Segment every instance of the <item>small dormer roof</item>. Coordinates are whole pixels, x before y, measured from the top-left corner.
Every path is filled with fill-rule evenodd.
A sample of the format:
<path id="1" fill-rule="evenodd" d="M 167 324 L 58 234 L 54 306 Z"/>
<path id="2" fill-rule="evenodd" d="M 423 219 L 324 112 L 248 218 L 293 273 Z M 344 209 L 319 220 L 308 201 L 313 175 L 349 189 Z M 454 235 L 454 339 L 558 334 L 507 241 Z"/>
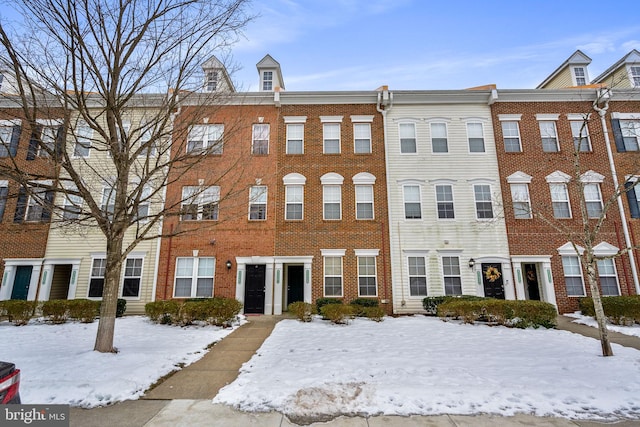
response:
<path id="1" fill-rule="evenodd" d="M 590 57 L 589 57 L 580 50 L 577 50 L 555 70 L 541 83 L 535 89 L 540 89 L 545 88 L 545 86 L 566 69 L 571 66 L 588 66 L 592 61 Z"/>
<path id="2" fill-rule="evenodd" d="M 640 52 L 634 48 L 633 50 L 623 57 L 602 73 L 593 80 L 592 83 L 602 83 L 605 79 L 611 75 L 620 68 L 629 63 L 640 63 Z"/>
<path id="3" fill-rule="evenodd" d="M 267 53 L 256 65 L 260 78 L 262 80 L 262 71 L 274 71 L 277 78 L 277 85 L 274 81 L 274 90 L 275 86 L 279 86 L 281 89 L 285 89 L 285 87 L 280 64 L 272 57 Z"/>
<path id="4" fill-rule="evenodd" d="M 221 79 L 225 82 L 221 87 L 227 88 L 231 93 L 236 91 L 225 66 L 214 54 L 201 64 L 201 67 L 205 73 L 210 70 L 215 71 L 221 71 Z"/>

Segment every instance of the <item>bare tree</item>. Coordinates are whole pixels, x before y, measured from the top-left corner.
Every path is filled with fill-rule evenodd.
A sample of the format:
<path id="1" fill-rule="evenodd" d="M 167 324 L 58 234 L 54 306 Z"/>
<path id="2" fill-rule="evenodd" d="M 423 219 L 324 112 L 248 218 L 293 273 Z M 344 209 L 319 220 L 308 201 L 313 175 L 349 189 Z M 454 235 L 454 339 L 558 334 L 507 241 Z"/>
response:
<path id="1" fill-rule="evenodd" d="M 47 190 L 63 193 L 66 200 L 61 206 L 51 206 L 51 200 L 41 200 L 48 209 L 57 209 L 57 219 L 77 226 L 99 227 L 106 240 L 106 265 L 99 324 L 94 350 L 102 352 L 114 352 L 113 342 L 117 299 L 122 266 L 127 256 L 140 241 L 161 237 L 161 220 L 182 204 L 182 200 L 167 201 L 162 198 L 171 176 L 181 175 L 168 171 L 178 169 L 187 171 L 197 165 L 202 156 L 182 145 L 189 139 L 176 133 L 189 131 L 189 126 L 173 127 L 173 118 L 180 112 L 181 103 L 193 96 L 206 97 L 197 93 L 204 79 L 201 64 L 214 53 L 225 54 L 251 19 L 247 12 L 248 0 L 23 0 L 16 7 L 24 22 L 11 28 L 0 23 L 0 41 L 15 78 L 15 102 L 32 129 L 38 128 L 38 117 L 50 117 L 53 109 L 63 114 L 61 122 L 65 129 L 52 138 L 45 132 L 33 133 L 33 154 L 49 158 L 58 172 L 51 176 L 35 176 L 17 168 L 9 162 L 2 164 L 0 173 L 17 181 L 25 188 L 43 187 Z M 210 144 L 199 153 L 216 152 L 218 145 Z M 225 102 L 207 95 L 206 103 Z M 148 209 L 149 203 L 159 202 L 160 209 Z M 129 242 L 125 238 L 133 228 L 135 237 Z M 199 119 L 197 109 L 193 109 L 193 122 Z M 99 163 L 89 160 L 92 156 L 104 159 Z M 36 198 L 43 191 L 32 190 Z"/>
<path id="2" fill-rule="evenodd" d="M 605 268 L 605 260 L 614 260 L 626 254 L 629 255 L 633 276 L 637 278 L 633 251 L 636 247 L 630 239 L 625 239 L 624 246 L 616 251 L 604 254 L 599 252 L 597 247 L 607 219 L 618 208 L 621 219 L 625 217 L 622 197 L 639 183 L 619 183 L 616 174 L 606 117 L 608 112 L 611 90 L 604 88 L 597 90 L 591 109 L 581 114 L 580 120 L 574 120 L 572 124 L 573 142 L 573 149 L 565 159 L 572 165 L 572 174 L 566 178 L 566 185 L 573 187 L 574 193 L 579 196 L 580 226 L 576 227 L 574 223 L 567 223 L 556 218 L 569 218 L 567 209 L 567 216 L 556 214 L 557 206 L 541 206 L 531 209 L 531 215 L 540 219 L 557 233 L 565 236 L 585 268 L 587 281 L 594 307 L 595 317 L 598 327 L 603 357 L 613 355 L 606 325 L 607 321 L 603 308 L 598 267 Z M 586 163 L 582 159 L 583 153 L 591 151 L 591 139 L 596 135 L 588 130 L 596 127 L 594 123 L 599 123 L 603 131 L 598 139 L 605 143 L 612 183 L 605 188 L 596 183 L 603 181 L 595 171 L 587 170 Z M 629 236 L 624 219 L 621 224 L 625 230 L 625 236 Z M 551 210 L 554 214 L 548 215 Z"/>

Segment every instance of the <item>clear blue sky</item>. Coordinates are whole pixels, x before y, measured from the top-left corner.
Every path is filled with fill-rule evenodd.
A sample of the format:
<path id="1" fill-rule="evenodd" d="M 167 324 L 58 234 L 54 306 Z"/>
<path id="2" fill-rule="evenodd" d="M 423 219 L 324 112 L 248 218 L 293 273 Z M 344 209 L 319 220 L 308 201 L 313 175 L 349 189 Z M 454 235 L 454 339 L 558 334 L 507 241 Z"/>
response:
<path id="1" fill-rule="evenodd" d="M 253 9 L 261 15 L 245 30 L 245 38 L 233 50 L 233 59 L 244 68 L 233 76 L 241 90 L 257 90 L 258 76 L 255 65 L 267 53 L 280 62 L 287 90 L 369 90 L 384 85 L 397 90 L 459 89 L 493 83 L 500 88 L 534 88 L 579 48 L 593 60 L 588 69 L 591 80 L 634 48 L 640 50 L 640 24 L 638 0 L 619 0 L 612 2 L 585 0 L 578 2 L 563 0 L 439 0 L 254 0 Z"/>

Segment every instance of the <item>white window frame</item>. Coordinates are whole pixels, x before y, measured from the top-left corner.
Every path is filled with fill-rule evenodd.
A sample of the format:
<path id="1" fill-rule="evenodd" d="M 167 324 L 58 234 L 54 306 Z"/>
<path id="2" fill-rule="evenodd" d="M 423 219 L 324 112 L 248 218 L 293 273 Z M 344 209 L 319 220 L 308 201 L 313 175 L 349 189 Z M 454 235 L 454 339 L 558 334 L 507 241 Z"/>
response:
<path id="1" fill-rule="evenodd" d="M 152 192 L 152 188 L 149 184 L 145 184 L 142 189 L 142 193 L 139 200 L 137 204 L 137 210 L 135 218 L 136 221 L 145 222 L 149 221 L 150 203 L 150 197 Z"/>
<path id="2" fill-rule="evenodd" d="M 443 254 L 440 256 L 440 260 L 442 271 L 444 294 L 448 296 L 453 295 L 463 295 L 462 284 L 462 270 L 460 264 L 460 256 L 457 254 Z M 452 293 L 448 292 L 447 287 L 447 279 L 458 279 L 460 288 L 460 293 Z M 457 275 L 455 269 L 455 265 L 451 264 L 445 265 L 445 259 L 450 260 L 455 259 L 453 258 L 457 259 Z"/>
<path id="3" fill-rule="evenodd" d="M 542 148 L 543 152 L 550 153 L 560 152 L 557 128 L 557 122 L 559 115 L 557 114 L 537 114 L 536 117 L 538 121 L 538 125 L 541 139 Z M 553 147 L 551 144 L 553 141 Z"/>
<path id="4" fill-rule="evenodd" d="M 588 79 L 587 71 L 586 67 L 580 66 L 575 66 L 573 67 L 572 68 L 572 75 L 574 86 L 582 86 L 587 85 L 589 80 Z"/>
<path id="5" fill-rule="evenodd" d="M 290 220 L 299 221 L 304 219 L 304 185 L 298 184 L 289 184 L 285 186 L 285 220 Z M 299 205 L 300 207 L 300 218 L 295 218 L 289 217 L 289 207 L 293 207 Z M 298 192 L 299 190 L 299 194 L 292 194 Z"/>
<path id="6" fill-rule="evenodd" d="M 640 151 L 640 120 L 632 120 L 623 119 L 619 120 L 625 151 Z"/>
<path id="7" fill-rule="evenodd" d="M 269 155 L 270 124 L 258 123 L 260 124 L 253 124 L 252 129 L 252 142 L 251 153 L 254 155 Z"/>
<path id="8" fill-rule="evenodd" d="M 416 184 L 406 184 L 402 186 L 403 194 L 404 219 L 412 221 L 413 220 L 422 220 L 422 200 L 421 202 L 422 197 L 421 186 Z M 407 204 L 415 204 L 418 203 L 419 213 L 419 217 L 407 217 Z M 412 198 L 408 200 L 407 195 L 407 189 L 409 188 L 413 189 L 416 188 L 417 190 L 418 201 Z M 412 193 L 410 196 L 414 196 Z"/>
<path id="9" fill-rule="evenodd" d="M 262 90 L 265 91 L 272 91 L 273 89 L 273 71 L 263 71 L 262 74 Z"/>
<path id="10" fill-rule="evenodd" d="M 323 154 L 341 154 L 341 123 L 323 123 Z M 330 151 L 327 147 L 331 147 L 331 144 L 334 144 L 337 143 L 337 151 L 333 151 L 333 147 Z M 336 128 L 337 128 L 337 138 L 334 138 L 334 136 Z"/>
<path id="11" fill-rule="evenodd" d="M 44 149 L 45 145 L 50 151 L 55 152 L 59 129 L 62 124 L 62 122 L 58 120 L 37 120 L 38 125 L 40 128 L 40 143 L 37 148 L 37 157 L 49 157 L 49 153 Z"/>
<path id="12" fill-rule="evenodd" d="M 141 290 L 142 284 L 142 280 L 144 269 L 144 257 L 136 256 L 131 256 L 126 259 L 123 268 L 123 275 L 122 284 L 120 288 L 120 297 L 127 299 L 140 299 Z M 137 291 L 136 295 L 125 295 L 125 282 L 127 279 L 132 280 L 137 280 Z M 131 260 L 133 265 L 129 266 Z"/>
<path id="13" fill-rule="evenodd" d="M 104 291 L 104 286 L 106 267 L 106 256 L 101 256 L 99 257 L 92 257 L 91 267 L 89 273 L 89 279 L 87 289 L 87 298 L 92 299 L 101 299 L 103 295 Z M 91 283 L 93 279 L 98 280 L 102 279 L 102 289 L 99 296 L 91 296 Z M 103 274 L 95 274 L 97 273 L 101 273 Z"/>
<path id="14" fill-rule="evenodd" d="M 516 219 L 530 219 L 533 217 L 531 209 L 531 203 L 529 189 L 527 183 L 511 183 L 510 186 L 512 201 L 514 217 Z M 525 191 L 513 191 L 522 189 Z M 524 212 L 522 213 L 516 213 L 518 212 Z M 522 206 L 523 208 L 518 207 Z"/>
<path id="15" fill-rule="evenodd" d="M 330 185 L 323 185 L 323 220 L 333 221 L 334 220 L 341 220 L 342 218 L 341 211 L 342 213 L 342 189 L 341 185 L 332 184 Z M 336 203 L 338 206 L 338 210 L 339 218 L 328 218 L 327 211 L 327 205 L 335 205 Z"/>
<path id="16" fill-rule="evenodd" d="M 321 249 L 321 254 L 323 258 L 323 297 L 332 297 L 341 298 L 344 294 L 344 264 L 343 260 L 346 252 L 344 249 Z M 327 294 L 327 278 L 339 278 L 340 294 Z M 332 274 L 328 274 L 328 268 L 339 268 L 338 272 L 331 270 Z M 328 265 L 328 260 L 331 260 L 332 265 Z M 337 285 L 333 284 L 330 286 L 334 287 Z"/>
<path id="17" fill-rule="evenodd" d="M 37 186 L 31 186 L 28 195 L 24 221 L 27 222 L 41 222 L 43 213 L 47 209 L 46 202 L 46 196 L 48 192 L 53 191 L 36 185 Z M 51 181 L 41 181 L 40 183 L 44 185 L 51 185 Z"/>
<path id="18" fill-rule="evenodd" d="M 631 86 L 635 88 L 640 87 L 640 65 L 638 64 L 630 64 L 628 67 L 628 74 Z"/>
<path id="19" fill-rule="evenodd" d="M 604 206 L 601 191 L 600 184 L 596 182 L 585 182 L 583 185 L 584 199 L 588 218 L 593 219 L 597 219 L 602 215 Z M 599 207 L 596 215 L 594 211 L 590 206 L 594 206 L 596 203 Z M 589 191 L 590 194 L 588 194 L 588 189 L 593 189 L 593 192 Z"/>
<path id="20" fill-rule="evenodd" d="M 580 114 L 568 114 L 569 121 L 575 150 L 581 152 L 591 152 L 592 149 L 587 120 L 590 118 Z"/>
<path id="21" fill-rule="evenodd" d="M 215 275 L 216 259 L 213 257 L 194 257 L 176 257 L 175 270 L 173 289 L 173 298 L 208 298 L 213 297 L 215 290 Z M 189 295 L 177 295 L 177 283 L 178 279 L 190 279 L 191 282 Z M 198 285 L 199 279 L 204 279 L 211 280 L 211 293 L 204 295 L 198 295 Z M 180 260 L 192 260 L 190 273 L 186 267 L 183 272 L 190 274 L 179 274 Z M 200 266 L 201 262 L 205 260 L 211 263 L 211 274 L 206 270 L 201 276 Z"/>
<path id="22" fill-rule="evenodd" d="M 597 265 L 597 270 L 602 296 L 621 296 L 619 281 L 616 264 L 613 258 L 607 258 L 605 259 L 599 259 L 596 261 Z M 615 281 L 616 289 L 616 293 L 605 293 L 604 289 L 602 286 L 602 279 L 604 278 L 611 279 L 612 277 Z M 602 266 L 606 267 L 603 270 Z"/>
<path id="23" fill-rule="evenodd" d="M 426 254 L 410 253 L 406 253 L 405 258 L 407 267 L 407 271 L 409 295 L 412 297 L 418 297 L 423 298 L 428 296 L 428 259 Z M 423 280 L 424 282 L 424 293 L 418 292 L 413 292 L 414 289 L 419 290 L 418 286 L 422 287 L 422 284 L 416 284 L 416 286 L 412 287 L 412 279 Z M 412 265 L 412 260 L 422 260 L 422 265 L 419 265 L 416 261 L 415 265 Z M 421 267 L 425 270 L 422 272 L 418 270 Z"/>
<path id="24" fill-rule="evenodd" d="M 83 205 L 83 198 L 78 195 L 73 195 L 65 192 L 64 196 L 63 205 L 62 220 L 67 221 L 72 221 L 78 219 Z M 77 188 L 69 188 L 69 191 L 77 191 Z"/>
<path id="25" fill-rule="evenodd" d="M 567 292 L 567 296 L 572 297 L 582 297 L 586 295 L 585 285 L 582 270 L 581 260 L 579 256 L 575 255 L 561 255 L 563 270 L 563 275 L 565 282 L 565 291 Z M 579 279 L 581 287 L 581 293 L 575 294 L 569 292 L 569 288 L 567 282 L 567 278 L 574 280 Z"/>
<path id="26" fill-rule="evenodd" d="M 417 141 L 416 124 L 412 122 L 399 122 L 398 125 L 398 129 L 400 149 L 400 154 L 417 154 Z"/>
<path id="27" fill-rule="evenodd" d="M 505 149 L 505 152 L 522 152 L 522 147 L 518 121 L 502 121 L 501 125 L 503 136 L 503 141 Z M 515 144 L 517 144 L 517 149 L 512 149 L 515 148 Z"/>
<path id="28" fill-rule="evenodd" d="M 205 88 L 206 92 L 214 92 L 217 90 L 218 86 L 219 76 L 219 72 L 216 70 L 210 70 L 206 72 L 205 81 Z"/>
<path id="29" fill-rule="evenodd" d="M 432 154 L 441 155 L 449 153 L 448 146 L 448 126 L 446 122 L 436 121 L 438 122 L 431 122 L 430 125 L 431 147 Z M 444 151 L 439 150 L 441 149 L 436 150 L 436 139 L 439 144 L 444 143 Z M 441 131 L 443 126 L 444 130 L 444 137 Z"/>
<path id="30" fill-rule="evenodd" d="M 374 116 L 350 116 L 353 124 L 354 152 L 356 154 L 372 154 L 372 138 L 371 125 Z M 367 151 L 364 151 L 358 146 L 367 143 Z"/>
<path id="31" fill-rule="evenodd" d="M 455 203 L 454 198 L 453 185 L 448 183 L 439 183 L 434 186 L 434 191 L 436 199 L 436 218 L 439 220 L 456 220 L 455 209 Z M 446 209 L 450 205 L 452 209 Z M 441 212 L 441 206 L 445 209 Z M 440 189 L 446 190 L 444 192 L 440 191 Z M 441 216 L 441 213 L 445 215 L 446 216 Z M 448 216 L 450 211 L 451 216 Z"/>
<path id="32" fill-rule="evenodd" d="M 224 124 L 199 124 L 190 126 L 188 134 L 187 148 L 187 153 L 194 154 L 213 154 L 220 155 L 223 153 L 224 129 Z M 193 146 L 193 142 L 201 142 L 201 146 Z"/>
<path id="33" fill-rule="evenodd" d="M 248 219 L 251 221 L 267 221 L 268 193 L 268 187 L 264 185 L 251 186 L 249 190 L 249 208 Z"/>
<path id="34" fill-rule="evenodd" d="M 304 154 L 304 124 L 300 123 L 290 123 L 286 125 L 286 154 L 292 154 L 297 155 Z"/>
<path id="35" fill-rule="evenodd" d="M 356 220 L 375 220 L 374 199 L 374 189 L 373 185 L 369 184 L 359 184 L 355 186 L 356 216 Z M 361 216 L 360 213 L 359 207 L 366 205 L 370 206 L 370 216 Z"/>
<path id="36" fill-rule="evenodd" d="M 479 183 L 473 185 L 476 219 L 480 221 L 486 221 L 494 219 L 493 203 L 492 188 L 490 184 L 484 183 Z M 487 217 L 481 217 L 480 212 L 480 205 L 484 206 L 487 202 L 490 207 L 491 216 Z M 488 193 L 484 192 L 484 188 L 480 189 L 481 193 L 480 192 L 481 199 L 478 198 L 478 187 L 488 187 Z M 486 209 L 483 209 L 482 212 L 486 212 Z M 487 194 L 488 194 L 488 199 L 486 199 Z"/>
<path id="37" fill-rule="evenodd" d="M 182 193 L 181 212 L 180 221 L 217 221 L 219 217 L 220 186 L 182 186 Z M 192 217 L 195 213 L 195 218 L 191 217 L 187 218 L 188 215 Z M 193 206 L 197 208 L 193 213 Z"/>
<path id="38" fill-rule="evenodd" d="M 553 210 L 554 218 L 559 219 L 572 219 L 572 213 L 567 184 L 560 182 L 550 182 L 549 184 Z M 566 216 L 558 215 L 566 211 Z M 563 206 L 566 209 L 562 209 Z"/>
<path id="39" fill-rule="evenodd" d="M 375 249 L 374 250 L 362 249 L 355 249 L 354 251 L 357 258 L 358 286 L 358 297 L 378 297 L 377 265 L 377 258 L 379 254 L 379 250 Z M 375 290 L 375 294 L 367 293 L 363 293 L 362 290 L 363 285 L 360 279 L 371 279 L 372 277 Z M 373 259 L 373 265 L 362 263 L 366 260 L 368 262 Z M 372 287 L 368 282 L 364 287 L 369 288 Z"/>
<path id="40" fill-rule="evenodd" d="M 482 154 L 486 153 L 486 140 L 484 132 L 484 123 L 480 121 L 468 121 L 466 124 L 468 144 L 469 154 Z M 479 143 L 477 140 L 481 140 L 482 146 L 482 150 L 477 150 L 475 145 Z M 477 129 L 478 125 L 480 129 L 480 133 L 478 135 Z"/>
<path id="41" fill-rule="evenodd" d="M 92 142 L 94 131 L 85 121 L 79 121 L 76 126 L 76 138 L 74 146 L 73 154 L 73 158 L 89 158 L 91 150 Z"/>

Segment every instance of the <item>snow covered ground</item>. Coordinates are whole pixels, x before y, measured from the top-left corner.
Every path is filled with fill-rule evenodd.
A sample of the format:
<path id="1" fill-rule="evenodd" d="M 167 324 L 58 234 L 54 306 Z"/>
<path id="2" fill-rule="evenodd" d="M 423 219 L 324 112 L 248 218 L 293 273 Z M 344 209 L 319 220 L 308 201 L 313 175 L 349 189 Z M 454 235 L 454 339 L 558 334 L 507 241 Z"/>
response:
<path id="1" fill-rule="evenodd" d="M 245 364 L 237 380 L 223 389 L 213 401 L 252 411 L 278 410 L 292 417 L 318 417 L 343 414 L 458 414 L 491 413 L 506 415 L 525 413 L 587 419 L 640 418 L 640 351 L 614 345 L 615 357 L 602 358 L 598 341 L 563 331 L 539 329 L 520 330 L 480 325 L 464 325 L 422 316 L 385 319 L 381 324 L 360 318 L 343 327 L 316 319 L 306 324 L 293 320 L 282 320 L 253 358 Z M 34 324 L 17 328 L 6 322 L 0 323 L 0 359 L 15 362 L 22 371 L 21 393 L 24 403 L 69 403 L 75 406 L 91 407 L 139 397 L 148 386 L 180 364 L 189 364 L 203 356 L 207 345 L 220 339 L 232 331 L 211 327 L 180 328 L 153 324 L 141 317 L 117 318 L 115 344 L 121 351 L 117 354 L 100 354 L 92 351 L 97 324 L 70 323 L 62 325 Z"/>
<path id="2" fill-rule="evenodd" d="M 181 364 L 188 365 L 199 359 L 206 353 L 208 345 L 221 339 L 233 330 L 210 326 L 192 326 L 184 328 L 153 324 L 143 316 L 116 318 L 114 346 L 120 351 L 116 354 L 104 354 L 93 351 L 98 321 L 89 324 L 73 323 L 54 325 L 32 321 L 26 326 L 17 327 L 7 322 L 0 322 L 0 360 L 14 363 L 21 371 L 20 395 L 23 403 L 50 404 L 69 404 L 73 406 L 94 407 L 140 397 L 149 386 Z"/>
<path id="3" fill-rule="evenodd" d="M 292 417 L 320 417 L 324 414 L 459 414 L 490 413 L 508 415 L 523 413 L 584 419 L 640 418 L 640 351 L 615 345 L 615 357 L 602 358 L 598 341 L 564 331 L 539 329 L 520 330 L 480 325 L 464 325 L 421 316 L 397 318 L 387 318 L 381 324 L 359 318 L 347 326 L 339 326 L 316 320 L 308 325 L 292 320 L 281 321 L 254 357 L 243 367 L 237 380 L 220 391 L 213 401 L 250 411 L 278 410 Z"/>
<path id="4" fill-rule="evenodd" d="M 608 330 L 624 334 L 629 335 L 640 337 L 640 325 L 636 324 L 629 326 L 620 326 L 609 324 L 607 325 Z M 567 317 L 573 318 L 575 323 L 578 323 L 597 328 L 597 323 L 593 317 L 586 316 L 582 315 L 578 312 L 566 314 Z"/>

